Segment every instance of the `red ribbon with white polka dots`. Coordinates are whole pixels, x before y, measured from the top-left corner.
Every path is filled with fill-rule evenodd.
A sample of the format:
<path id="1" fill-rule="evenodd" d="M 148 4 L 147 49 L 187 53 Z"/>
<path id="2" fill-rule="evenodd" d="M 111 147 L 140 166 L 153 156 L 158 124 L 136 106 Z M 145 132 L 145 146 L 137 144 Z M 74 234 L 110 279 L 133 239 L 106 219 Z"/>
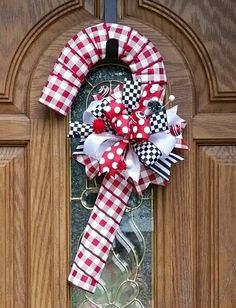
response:
<path id="1" fill-rule="evenodd" d="M 108 147 L 102 156 L 99 162 L 100 166 L 100 173 L 107 172 L 112 176 L 125 169 L 126 167 L 124 160 L 126 156 L 127 151 L 133 142 L 143 142 L 148 140 L 150 135 L 150 121 L 145 115 L 142 111 L 143 109 L 142 105 L 139 109 L 132 112 L 131 115 L 125 114 L 125 108 L 124 104 L 120 102 L 112 101 L 109 106 L 105 107 L 104 113 L 110 125 L 114 131 L 116 135 L 125 138 L 122 140 L 117 142 L 113 145 Z"/>

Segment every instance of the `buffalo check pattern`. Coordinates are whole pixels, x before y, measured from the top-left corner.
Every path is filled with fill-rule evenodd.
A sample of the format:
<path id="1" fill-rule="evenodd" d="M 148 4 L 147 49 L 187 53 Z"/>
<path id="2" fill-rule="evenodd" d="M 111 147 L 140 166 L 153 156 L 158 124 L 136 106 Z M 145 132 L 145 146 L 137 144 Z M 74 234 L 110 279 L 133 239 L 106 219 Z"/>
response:
<path id="1" fill-rule="evenodd" d="M 129 38 L 130 28 L 127 26 L 121 26 L 117 24 L 111 24 L 109 28 L 108 33 L 109 39 L 117 39 L 119 42 L 118 51 L 118 55 L 121 56 L 122 56 L 125 46 Z"/>
<path id="2" fill-rule="evenodd" d="M 142 196 L 143 191 L 145 191 L 149 185 L 150 183 L 158 185 L 165 185 L 165 182 L 163 178 L 157 175 L 154 171 L 147 167 L 143 165 L 141 165 L 140 176 L 138 183 L 136 182 L 135 181 L 133 186 L 136 192 L 139 196 Z"/>
<path id="3" fill-rule="evenodd" d="M 130 65 L 135 58 L 149 42 L 147 38 L 138 33 L 136 30 L 132 29 L 129 33 L 128 37 L 130 38 L 128 40 L 124 47 L 123 52 L 121 56 L 121 60 Z"/>
<path id="4" fill-rule="evenodd" d="M 57 61 L 54 67 L 54 70 L 55 76 L 59 76 L 63 79 L 67 81 L 72 84 L 78 88 L 81 86 L 81 81 L 78 79 L 76 74 L 70 70 L 69 71 L 67 66 L 63 63 L 59 63 L 61 62 Z"/>
<path id="5" fill-rule="evenodd" d="M 90 68 L 100 60 L 105 58 L 106 52 L 106 43 L 109 38 L 116 38 L 119 42 L 119 58 L 129 66 L 133 74 L 135 80 L 140 79 L 143 86 L 150 82 L 154 82 L 163 86 L 166 82 L 166 77 L 165 70 L 162 58 L 157 48 L 146 38 L 135 30 L 126 26 L 106 23 L 102 23 L 82 30 L 71 38 L 64 47 L 54 67 L 49 76 L 46 84 L 38 101 L 51 108 L 65 116 L 67 115 L 74 100 L 80 88 L 83 83 Z"/>
<path id="6" fill-rule="evenodd" d="M 150 183 L 165 185 L 165 181 L 150 169 L 142 165 L 140 172 L 140 177 L 139 182 L 134 184 L 131 180 L 127 181 L 123 176 L 118 175 L 114 178 L 110 178 L 108 174 L 106 174 L 103 181 L 94 207 L 85 230 L 68 279 L 75 285 L 82 288 L 87 291 L 92 293 L 94 292 L 99 281 L 99 278 L 105 265 L 108 255 L 113 243 L 116 232 L 121 220 L 132 189 L 134 186 L 136 191 L 140 196 Z M 76 155 L 75 159 L 86 166 L 86 174 L 91 179 L 95 177 L 98 173 L 98 161 L 85 155 Z"/>
<path id="7" fill-rule="evenodd" d="M 165 85 L 167 82 L 165 71 L 165 69 L 162 59 L 161 61 L 157 61 L 155 64 L 151 65 L 144 69 L 140 71 L 135 73 L 136 78 L 141 80 L 142 82 L 142 84 L 146 84 L 150 82 L 150 78 L 152 78 L 152 83 L 155 83 L 161 85 Z"/>
<path id="8" fill-rule="evenodd" d="M 98 50 L 91 39 L 87 34 L 85 30 L 84 29 L 70 39 L 66 45 L 67 46 L 68 46 L 73 50 L 84 58 L 89 65 L 93 65 L 94 64 L 100 59 Z"/>
<path id="9" fill-rule="evenodd" d="M 79 287 L 83 286 L 84 289 L 92 293 L 94 292 L 102 271 L 104 267 L 114 240 L 114 238 L 122 217 L 132 190 L 132 185 L 123 176 L 119 175 L 112 179 L 107 173 L 104 178 L 97 198 L 81 240 L 79 248 L 77 253 L 68 279 L 75 285 Z"/>
<path id="10" fill-rule="evenodd" d="M 98 24 L 91 27 L 86 28 L 85 31 L 86 32 L 88 37 L 90 38 L 93 43 L 95 47 L 98 52 L 98 54 L 101 59 L 105 58 L 106 53 L 105 51 L 106 47 L 106 43 L 109 38 L 108 34 L 109 28 L 109 24 L 101 23 L 102 24 Z"/>
<path id="11" fill-rule="evenodd" d="M 99 164 L 97 160 L 90 157 L 86 155 L 81 155 L 80 153 L 76 153 L 76 150 L 73 154 L 73 159 L 82 164 L 85 165 L 85 170 L 86 174 L 89 178 L 91 180 L 98 175 L 99 171 Z"/>
<path id="12" fill-rule="evenodd" d="M 64 79 L 61 76 L 57 75 L 57 76 L 52 73 L 49 76 L 48 80 L 43 90 L 43 92 L 40 98 L 39 97 L 39 102 L 46 103 L 47 106 L 64 115 L 66 115 L 69 111 L 73 101 L 78 91 L 78 87 Z"/>
<path id="13" fill-rule="evenodd" d="M 58 62 L 62 63 L 72 72 L 77 76 L 79 80 L 83 80 L 85 76 L 88 72 L 89 67 L 88 64 L 85 59 L 72 49 L 70 47 L 66 46 L 62 51 L 62 52 L 59 58 L 58 57 Z"/>
<path id="14" fill-rule="evenodd" d="M 163 60 L 159 52 L 155 46 L 150 42 L 149 42 L 133 60 L 131 64 L 130 65 L 131 70 L 136 74 L 145 69 L 149 67 L 152 67 L 155 63 L 160 62 Z"/>

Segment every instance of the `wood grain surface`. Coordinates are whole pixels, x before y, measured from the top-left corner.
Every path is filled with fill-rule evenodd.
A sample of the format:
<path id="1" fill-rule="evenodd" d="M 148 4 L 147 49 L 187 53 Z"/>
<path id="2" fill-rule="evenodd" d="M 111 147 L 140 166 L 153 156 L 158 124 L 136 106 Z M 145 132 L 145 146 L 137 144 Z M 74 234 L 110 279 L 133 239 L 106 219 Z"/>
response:
<path id="1" fill-rule="evenodd" d="M 27 305 L 27 270 L 28 266 L 27 249 L 28 238 L 27 229 L 27 217 L 28 213 L 27 208 L 28 207 L 27 196 L 27 151 L 25 147 L 16 147 L 12 146 L 6 147 L 1 146 L 0 149 L 0 265 L 0 301 L 1 307 L 14 307 L 25 308 Z"/>
<path id="2" fill-rule="evenodd" d="M 191 150 L 184 153 L 185 162 L 174 166 L 170 186 L 166 188 L 156 188 L 154 194 L 155 198 L 154 217 L 155 226 L 154 239 L 154 292 L 155 302 L 152 308 L 236 308 L 236 279 L 235 262 L 236 248 L 235 235 L 236 223 L 235 216 L 236 152 L 235 148 L 236 140 L 235 114 L 236 110 L 235 67 L 235 6 L 233 1 L 208 0 L 204 1 L 169 0 L 165 1 L 133 0 L 118 0 L 119 23 L 133 27 L 145 35 L 157 45 L 165 60 L 168 82 L 167 93 L 175 95 L 180 115 L 187 120 L 185 138 Z M 82 1 L 40 0 L 35 2 L 29 1 L 2 0 L 0 14 L 0 70 L 0 264 L 0 308 L 70 308 L 70 288 L 67 283 L 70 261 L 70 207 L 69 151 L 66 137 L 68 120 L 38 103 L 38 98 L 49 73 L 62 48 L 71 36 L 84 27 L 97 23 L 103 15 L 103 1 L 95 0 Z"/>
<path id="3" fill-rule="evenodd" d="M 192 76 L 195 90 L 195 100 L 196 98 L 195 108 L 196 112 L 204 112 L 208 113 L 223 112 L 236 112 L 236 93 L 233 87 L 229 90 L 222 91 L 219 85 L 221 83 L 216 72 L 214 65 L 215 61 L 217 63 L 217 57 L 215 56 L 211 58 L 206 48 L 203 37 L 198 36 L 196 32 L 190 27 L 189 23 L 182 18 L 182 15 L 177 15 L 168 7 L 157 2 L 148 0 L 136 0 L 125 2 L 125 16 L 130 16 L 142 20 L 142 22 L 153 26 L 160 30 L 173 40 L 180 50 L 189 66 L 189 72 Z M 231 84 L 235 81 L 235 75 L 232 75 Z M 229 15 L 230 22 L 233 22 L 231 14 Z M 235 59 L 232 58 L 232 63 L 235 63 Z M 137 9 L 133 9 L 136 4 Z M 230 47 L 231 41 L 228 41 Z M 226 2 L 224 6 L 228 6 Z M 221 71 L 221 76 L 223 75 Z"/>
<path id="4" fill-rule="evenodd" d="M 186 22 L 201 40 L 208 53 L 216 74 L 219 91 L 228 91 L 236 92 L 236 86 L 235 82 L 236 74 L 236 56 L 235 51 L 236 34 L 235 30 L 236 26 L 236 6 L 234 1 L 206 0 L 194 0 L 190 1 L 182 0 L 152 0 L 154 1 L 147 1 L 159 4 L 167 8 L 173 12 Z"/>
<path id="5" fill-rule="evenodd" d="M 197 203 L 198 205 L 196 214 L 197 224 L 197 256 L 196 263 L 198 271 L 196 288 L 198 303 L 198 307 L 209 307 L 232 308 L 236 306 L 236 276 L 235 267 L 236 245 L 235 237 L 236 217 L 236 198 L 235 191 L 236 169 L 236 147 L 228 145 L 222 146 L 211 146 L 203 145 L 198 147 L 197 155 L 199 159 L 198 169 L 197 192 Z"/>
<path id="6" fill-rule="evenodd" d="M 0 65 L 1 69 L 0 80 L 0 97 L 3 101 L 9 98 L 9 88 L 11 85 L 11 79 L 16 74 L 25 51 L 35 35 L 38 35 L 42 28 L 60 16 L 62 12 L 80 7 L 80 0 L 75 0 L 71 1 L 59 0 L 50 1 L 44 0 L 37 1 L 23 0 L 19 2 L 15 0 L 10 0 L 8 1 L 1 1 L 0 6 L 0 25 L 1 31 L 0 54 Z"/>

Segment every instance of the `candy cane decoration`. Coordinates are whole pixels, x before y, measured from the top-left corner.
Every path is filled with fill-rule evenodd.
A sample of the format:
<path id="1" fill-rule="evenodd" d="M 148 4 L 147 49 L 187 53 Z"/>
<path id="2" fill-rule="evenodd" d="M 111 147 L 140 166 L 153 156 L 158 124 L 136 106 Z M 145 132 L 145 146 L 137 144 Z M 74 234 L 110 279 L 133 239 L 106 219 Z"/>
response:
<path id="1" fill-rule="evenodd" d="M 68 136 L 78 140 L 77 150 L 73 153 L 73 158 L 85 165 L 86 174 L 91 179 L 100 175 L 104 176 L 98 196 L 81 240 L 68 280 L 79 287 L 92 293 L 94 292 L 107 259 L 130 195 L 134 189 L 140 196 L 150 183 L 161 185 L 168 185 L 171 165 L 184 159 L 172 151 L 174 148 L 187 149 L 182 136 L 182 131 L 186 124 L 177 114 L 177 106 L 166 110 L 163 103 L 165 95 L 166 77 L 165 70 L 162 58 L 156 47 L 146 38 L 133 29 L 122 25 L 102 23 L 82 30 L 76 35 L 70 39 L 63 49 L 49 77 L 39 101 L 64 115 L 68 113 L 72 103 L 90 68 L 99 60 L 104 59 L 107 39 L 116 38 L 119 43 L 119 59 L 128 64 L 133 74 L 133 81 L 125 80 L 123 87 L 119 86 L 112 90 L 106 86 L 101 87 L 90 106 L 85 110 L 82 123 L 78 122 L 70 123 L 70 130 Z M 169 101 L 174 101 L 172 96 Z"/>

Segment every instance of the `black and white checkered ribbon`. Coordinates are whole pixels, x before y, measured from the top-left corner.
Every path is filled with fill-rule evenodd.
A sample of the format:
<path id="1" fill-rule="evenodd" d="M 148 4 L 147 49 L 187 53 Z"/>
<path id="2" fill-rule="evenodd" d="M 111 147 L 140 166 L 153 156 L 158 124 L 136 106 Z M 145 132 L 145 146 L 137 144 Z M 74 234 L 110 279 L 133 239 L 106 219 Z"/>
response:
<path id="1" fill-rule="evenodd" d="M 97 118 L 99 118 L 103 120 L 105 124 L 106 128 L 106 131 L 109 131 L 114 132 L 114 131 L 109 122 L 107 118 L 104 113 L 104 110 L 107 105 L 108 107 L 110 103 L 110 99 L 109 99 L 105 97 L 95 108 L 91 111 L 93 115 Z"/>
<path id="2" fill-rule="evenodd" d="M 109 105 L 110 101 L 105 98 L 100 102 L 99 103 L 92 111 L 91 111 L 93 115 L 97 118 L 100 118 L 104 120 L 105 121 L 106 121 L 106 117 L 104 113 L 104 108 Z"/>
<path id="3" fill-rule="evenodd" d="M 141 95 L 142 89 L 142 85 L 141 80 L 137 80 L 133 81 L 125 79 L 122 95 L 122 101 L 125 105 L 127 113 L 130 114 L 131 114 L 133 110 L 137 109 L 139 100 Z"/>
<path id="4" fill-rule="evenodd" d="M 163 107 L 162 110 L 157 113 L 154 113 L 150 115 L 150 126 L 151 134 L 152 134 L 168 130 L 167 114 L 165 109 Z"/>
<path id="5" fill-rule="evenodd" d="M 79 123 L 81 122 L 75 121 L 70 123 L 70 129 L 68 135 L 68 137 L 75 138 L 86 139 L 89 135 L 93 133 L 93 126 L 89 124 Z"/>
<path id="6" fill-rule="evenodd" d="M 135 151 L 139 158 L 141 162 L 147 166 L 153 165 L 161 156 L 162 155 L 160 150 L 151 142 L 149 141 L 144 141 L 146 142 L 138 143 L 134 143 L 133 146 L 134 151 Z"/>

